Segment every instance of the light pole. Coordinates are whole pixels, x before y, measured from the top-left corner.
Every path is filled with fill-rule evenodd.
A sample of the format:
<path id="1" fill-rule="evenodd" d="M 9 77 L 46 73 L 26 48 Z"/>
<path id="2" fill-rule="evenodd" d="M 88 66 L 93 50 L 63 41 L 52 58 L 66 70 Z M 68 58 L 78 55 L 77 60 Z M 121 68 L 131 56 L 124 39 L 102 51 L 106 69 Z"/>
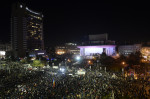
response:
<path id="1" fill-rule="evenodd" d="M 106 74 L 106 67 L 104 69 Z"/>

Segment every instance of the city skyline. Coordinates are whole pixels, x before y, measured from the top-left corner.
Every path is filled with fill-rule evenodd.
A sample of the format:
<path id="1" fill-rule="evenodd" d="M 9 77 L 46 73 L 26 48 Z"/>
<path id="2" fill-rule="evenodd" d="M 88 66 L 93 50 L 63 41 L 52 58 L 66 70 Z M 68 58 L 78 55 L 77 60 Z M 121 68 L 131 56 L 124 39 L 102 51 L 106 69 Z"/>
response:
<path id="1" fill-rule="evenodd" d="M 44 38 L 46 45 L 60 44 L 58 43 L 60 42 L 75 41 L 80 41 L 84 38 L 83 37 L 89 34 L 95 34 L 108 33 L 109 35 L 109 39 L 122 41 L 120 40 L 131 40 L 135 41 L 136 40 L 138 41 L 149 40 L 149 31 L 150 33 L 149 24 L 149 17 L 148 12 L 147 12 L 149 7 L 146 4 L 142 3 L 135 4 L 131 3 L 120 3 L 120 5 L 118 5 L 114 3 L 59 3 L 53 2 L 49 3 L 45 2 L 33 2 L 35 1 L 27 2 L 28 1 L 24 2 L 29 8 L 41 12 L 44 14 L 44 20 L 43 24 L 44 30 Z M 8 3 L 4 3 L 1 7 L 1 11 L 3 14 L 3 16 L 1 16 L 1 20 L 2 24 L 1 25 L 2 35 L 0 39 L 7 42 L 10 42 L 10 24 L 11 10 L 11 6 L 14 1 L 9 1 L 9 5 Z"/>

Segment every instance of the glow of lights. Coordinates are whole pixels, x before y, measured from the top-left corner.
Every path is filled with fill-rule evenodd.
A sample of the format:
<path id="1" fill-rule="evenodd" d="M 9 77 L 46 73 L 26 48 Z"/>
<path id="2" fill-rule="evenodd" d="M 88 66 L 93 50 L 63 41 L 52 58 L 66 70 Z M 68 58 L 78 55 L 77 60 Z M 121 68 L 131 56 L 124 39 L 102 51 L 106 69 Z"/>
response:
<path id="1" fill-rule="evenodd" d="M 55 69 L 58 69 L 58 66 L 54 66 L 51 68 Z"/>
<path id="2" fill-rule="evenodd" d="M 4 51 L 0 51 L 0 55 L 5 55 L 7 53 Z"/>
<path id="3" fill-rule="evenodd" d="M 80 75 L 85 75 L 86 71 L 83 69 L 81 69 L 77 71 L 77 74 Z"/>
<path id="4" fill-rule="evenodd" d="M 32 58 L 31 59 L 31 60 L 35 60 L 37 58 L 34 57 Z"/>
<path id="5" fill-rule="evenodd" d="M 37 13 L 29 9 L 28 8 L 27 6 L 26 9 L 27 10 L 32 13 L 40 15 L 38 14 L 40 13 Z"/>
<path id="6" fill-rule="evenodd" d="M 34 50 L 38 50 L 40 49 L 36 49 Z"/>
<path id="7" fill-rule="evenodd" d="M 123 66 L 125 63 L 126 62 L 122 62 Z"/>
<path id="8" fill-rule="evenodd" d="M 21 8 L 24 6 L 20 5 L 20 9 Z"/>
<path id="9" fill-rule="evenodd" d="M 92 58 L 95 59 L 94 55 Z"/>
<path id="10" fill-rule="evenodd" d="M 91 63 L 91 61 L 88 61 L 88 63 Z"/>
<path id="11" fill-rule="evenodd" d="M 81 59 L 80 56 L 77 56 L 76 59 L 79 60 Z"/>
<path id="12" fill-rule="evenodd" d="M 119 57 L 119 54 L 117 52 L 116 56 Z"/>
<path id="13" fill-rule="evenodd" d="M 63 51 L 59 51 L 56 53 L 60 55 L 66 53 Z"/>
<path id="14" fill-rule="evenodd" d="M 69 60 L 68 58 L 68 62 L 71 62 L 70 58 Z"/>
<path id="15" fill-rule="evenodd" d="M 64 68 L 60 68 L 60 71 L 63 72 L 66 70 Z"/>
<path id="16" fill-rule="evenodd" d="M 102 54 L 104 47 L 106 50 L 106 54 L 110 56 L 111 55 L 116 52 L 114 50 L 116 46 L 114 45 L 101 45 L 99 46 L 78 46 L 76 47 L 80 48 L 81 51 L 79 52 L 83 52 L 79 54 L 82 56 L 90 56 L 94 54 Z"/>
<path id="17" fill-rule="evenodd" d="M 45 53 L 38 53 L 38 55 L 43 55 Z"/>

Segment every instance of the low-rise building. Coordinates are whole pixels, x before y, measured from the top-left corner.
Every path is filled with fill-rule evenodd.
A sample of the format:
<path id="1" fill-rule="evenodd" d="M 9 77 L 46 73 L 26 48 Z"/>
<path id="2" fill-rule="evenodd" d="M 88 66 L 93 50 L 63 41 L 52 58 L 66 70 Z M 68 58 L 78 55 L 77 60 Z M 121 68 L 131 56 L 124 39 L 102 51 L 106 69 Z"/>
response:
<path id="1" fill-rule="evenodd" d="M 107 54 L 105 55 L 111 56 L 115 55 L 116 52 L 115 47 L 117 46 L 113 45 L 100 45 L 96 46 L 78 46 L 79 49 L 80 47 L 80 56 L 82 56 L 86 58 L 92 58 L 92 56 L 97 56 L 103 53 L 104 52 Z"/>
<path id="2" fill-rule="evenodd" d="M 101 34 L 91 35 L 88 36 L 88 40 L 84 41 L 81 46 L 78 46 L 79 49 L 80 47 L 80 56 L 82 56 L 87 59 L 92 59 L 94 55 L 95 56 L 99 56 L 98 57 L 104 52 L 107 54 L 105 55 L 112 56 L 116 54 L 116 48 L 115 41 L 109 40 L 108 39 L 108 35 L 106 32 L 105 34 Z"/>
<path id="3" fill-rule="evenodd" d="M 77 44 L 75 43 L 65 43 L 65 45 L 60 46 L 56 46 L 55 49 L 57 55 L 70 54 L 79 55 L 80 51 L 80 50 L 81 49 L 77 48 Z"/>
<path id="4" fill-rule="evenodd" d="M 118 51 L 119 55 L 122 55 L 127 56 L 131 54 L 132 53 L 134 53 L 141 50 L 142 45 L 140 44 L 135 44 L 133 45 L 122 45 L 118 47 Z"/>
<path id="5" fill-rule="evenodd" d="M 143 57 L 144 59 L 145 57 L 145 59 L 150 61 L 150 46 L 143 46 L 141 49 L 141 53 Z"/>

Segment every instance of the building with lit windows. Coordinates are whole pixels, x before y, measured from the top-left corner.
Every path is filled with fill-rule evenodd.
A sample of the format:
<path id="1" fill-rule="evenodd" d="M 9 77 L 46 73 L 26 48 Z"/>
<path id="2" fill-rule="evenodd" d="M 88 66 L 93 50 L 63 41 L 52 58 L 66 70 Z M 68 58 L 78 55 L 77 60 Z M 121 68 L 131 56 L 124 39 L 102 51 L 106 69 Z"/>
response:
<path id="1" fill-rule="evenodd" d="M 143 57 L 144 58 L 149 61 L 150 61 L 150 46 L 145 46 L 140 49 L 142 50 L 140 50 Z"/>
<path id="2" fill-rule="evenodd" d="M 120 55 L 128 56 L 129 55 L 132 53 L 134 53 L 141 50 L 142 45 L 140 44 L 136 44 L 132 45 L 122 45 L 118 47 L 118 51 Z"/>
<path id="3" fill-rule="evenodd" d="M 12 5 L 11 22 L 11 45 L 14 55 L 15 56 L 19 57 L 23 57 L 26 56 L 26 52 L 28 52 L 32 51 L 36 49 L 42 50 L 44 49 L 43 32 L 43 17 L 42 13 L 36 12 L 30 9 L 26 6 L 24 4 L 16 3 Z"/>
<path id="4" fill-rule="evenodd" d="M 80 50 L 81 49 L 77 48 L 77 44 L 75 43 L 65 43 L 64 45 L 60 46 L 56 46 L 55 49 L 57 55 L 69 54 L 78 55 L 80 54 Z"/>

